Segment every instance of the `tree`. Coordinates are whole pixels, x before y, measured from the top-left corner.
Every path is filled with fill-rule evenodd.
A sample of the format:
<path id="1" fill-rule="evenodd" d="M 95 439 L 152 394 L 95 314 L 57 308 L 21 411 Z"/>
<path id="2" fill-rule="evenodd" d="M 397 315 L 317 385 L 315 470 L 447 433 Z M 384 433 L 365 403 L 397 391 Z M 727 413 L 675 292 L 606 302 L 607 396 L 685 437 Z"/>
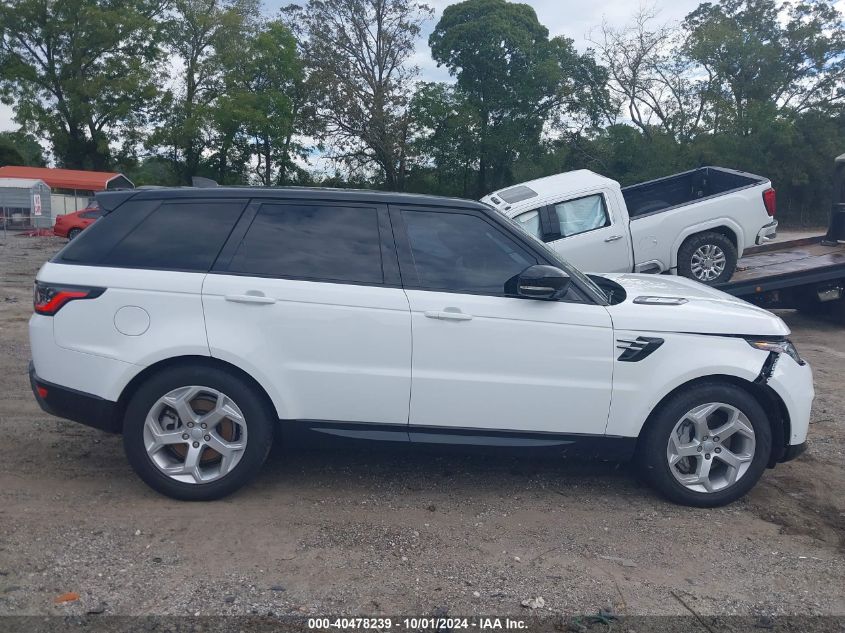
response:
<path id="1" fill-rule="evenodd" d="M 561 37 L 549 38 L 548 29 L 539 23 L 535 12 L 530 6 L 499 0 L 466 0 L 446 8 L 429 39 L 433 57 L 439 65 L 445 65 L 457 80 L 457 89 L 465 95 L 466 103 L 474 112 L 474 133 L 477 138 L 478 163 L 475 195 L 481 195 L 508 182 L 511 169 L 517 160 L 524 160 L 539 153 L 544 126 L 552 122 L 560 124 L 565 117 L 585 115 L 588 121 L 596 121 L 606 98 L 604 72 L 594 61 L 591 52 L 581 55 L 576 52 L 571 40 Z"/>
<path id="2" fill-rule="evenodd" d="M 700 130 L 713 80 L 712 74 L 700 71 L 699 67 L 683 53 L 683 34 L 679 29 L 663 24 L 655 24 L 656 11 L 640 9 L 629 24 L 621 28 L 613 28 L 605 22 L 600 29 L 600 36 L 594 41 L 599 57 L 609 74 L 608 87 L 612 98 L 608 102 L 609 108 L 605 115 L 609 123 L 616 124 L 621 117 L 636 125 L 646 137 L 651 137 L 656 127 L 682 141 L 689 141 Z"/>
<path id="3" fill-rule="evenodd" d="M 148 106 L 157 93 L 156 63 L 160 60 L 159 33 L 156 17 L 161 13 L 163 0 L 0 0 L 0 95 L 5 103 L 15 105 L 16 120 L 28 130 L 49 138 L 57 163 L 74 168 L 107 169 L 111 160 L 110 145 L 124 130 L 141 126 Z"/>
<path id="4" fill-rule="evenodd" d="M 421 25 L 432 13 L 430 8 L 413 0 L 310 0 L 304 8 L 293 6 L 286 8 L 289 23 L 303 36 L 302 45 L 310 75 L 309 82 L 318 104 L 317 115 L 323 126 L 322 139 L 329 142 L 333 150 L 332 155 L 353 168 L 378 168 L 387 188 L 402 190 L 408 166 L 409 130 L 408 105 L 412 83 L 419 70 L 409 64 Z"/>
<path id="5" fill-rule="evenodd" d="M 727 130 L 745 136 L 767 125 L 775 115 L 793 116 L 812 109 L 829 109 L 845 100 L 845 33 L 841 15 L 833 5 L 823 0 L 779 4 L 774 0 L 725 0 L 717 4 L 705 2 L 686 17 L 683 25 L 688 34 L 684 51 L 710 73 L 717 89 L 712 93 L 711 116 L 713 128 Z"/>
<path id="6" fill-rule="evenodd" d="M 418 86 L 411 103 L 410 117 L 413 124 L 412 133 L 414 154 L 424 159 L 418 160 L 412 173 L 411 189 L 426 192 L 434 191 L 462 196 L 471 195 L 475 190 L 475 176 L 479 163 L 478 138 L 475 111 L 469 106 L 465 93 L 448 84 L 440 83 L 423 83 Z"/>
<path id="7" fill-rule="evenodd" d="M 226 143 L 234 144 L 239 133 L 244 133 L 251 141 L 250 152 L 257 160 L 255 172 L 261 184 L 266 186 L 288 183 L 295 169 L 292 156 L 303 151 L 296 142 L 295 135 L 304 130 L 307 122 L 307 107 L 305 97 L 303 64 L 298 54 L 296 38 L 282 21 L 271 21 L 262 27 L 253 37 L 246 39 L 238 49 L 223 54 L 225 70 L 224 79 L 225 92 L 217 102 L 216 117 Z"/>
<path id="8" fill-rule="evenodd" d="M 16 165 L 41 167 L 46 166 L 42 148 L 35 137 L 23 131 L 6 132 L 0 132 L 0 166 L 7 165 Z"/>
<path id="9" fill-rule="evenodd" d="M 257 0 L 240 0 L 225 6 L 221 0 L 173 0 L 172 11 L 164 22 L 164 38 L 168 49 L 181 67 L 178 73 L 176 86 L 163 94 L 159 106 L 160 123 L 149 142 L 150 146 L 163 146 L 183 184 L 190 184 L 192 177 L 198 174 L 203 156 L 210 143 L 213 105 L 222 92 L 223 55 L 240 49 L 232 43 L 239 43 L 249 37 L 258 13 Z"/>

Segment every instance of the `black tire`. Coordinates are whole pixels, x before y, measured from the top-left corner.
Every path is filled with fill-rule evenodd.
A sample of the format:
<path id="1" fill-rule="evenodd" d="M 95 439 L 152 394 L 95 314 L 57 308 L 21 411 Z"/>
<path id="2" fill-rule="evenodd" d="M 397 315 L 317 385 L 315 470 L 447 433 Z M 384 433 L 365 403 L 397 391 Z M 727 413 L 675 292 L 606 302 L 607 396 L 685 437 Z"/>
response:
<path id="1" fill-rule="evenodd" d="M 755 485 L 766 468 L 771 455 L 772 439 L 771 425 L 763 408 L 751 394 L 739 387 L 728 383 L 709 382 L 697 384 L 670 397 L 650 418 L 639 439 L 636 458 L 642 474 L 655 489 L 668 499 L 679 504 L 700 507 L 716 507 L 730 503 L 742 497 Z M 708 403 L 723 403 L 739 409 L 748 419 L 754 432 L 756 444 L 752 460 L 744 474 L 731 486 L 712 492 L 700 492 L 692 490 L 680 483 L 671 472 L 667 452 L 670 435 L 680 419 L 696 407 Z"/>
<path id="2" fill-rule="evenodd" d="M 236 374 L 217 368 L 200 365 L 167 368 L 147 379 L 138 389 L 129 401 L 124 419 L 123 434 L 124 447 L 129 463 L 143 481 L 156 491 L 175 499 L 197 501 L 218 499 L 232 493 L 246 484 L 257 474 L 265 460 L 272 445 L 274 428 L 277 423 L 275 415 L 265 396 L 253 385 Z M 144 444 L 144 427 L 147 414 L 160 398 L 175 388 L 197 385 L 217 390 L 225 394 L 235 402 L 243 414 L 248 429 L 246 446 L 239 461 L 229 473 L 208 483 L 187 483 L 174 480 L 160 471 L 147 453 Z"/>
<path id="3" fill-rule="evenodd" d="M 81 229 L 71 229 L 68 233 L 68 240 L 71 241 L 77 237 L 82 231 Z"/>
<path id="4" fill-rule="evenodd" d="M 678 274 L 707 285 L 715 285 L 727 282 L 735 272 L 738 258 L 736 248 L 731 240 L 722 233 L 708 231 L 693 235 L 685 240 L 678 251 Z M 693 259 L 698 249 L 711 245 L 721 250 L 725 256 L 725 267 L 718 276 L 712 279 L 699 278 L 693 271 Z"/>

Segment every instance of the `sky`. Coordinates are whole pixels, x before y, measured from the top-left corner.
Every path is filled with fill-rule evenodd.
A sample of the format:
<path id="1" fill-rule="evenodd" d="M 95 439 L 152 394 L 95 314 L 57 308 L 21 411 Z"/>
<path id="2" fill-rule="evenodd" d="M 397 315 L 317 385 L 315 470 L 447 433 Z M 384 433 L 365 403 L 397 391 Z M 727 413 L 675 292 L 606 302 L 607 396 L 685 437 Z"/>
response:
<path id="1" fill-rule="evenodd" d="M 576 47 L 582 51 L 587 48 L 589 33 L 605 21 L 615 27 L 624 26 L 638 9 L 640 5 L 630 0 L 521 0 L 534 8 L 541 23 L 548 28 L 552 36 L 563 35 L 574 40 Z M 437 67 L 430 55 L 427 39 L 445 7 L 456 2 L 450 0 L 428 0 L 427 4 L 435 10 L 434 16 L 424 27 L 418 42 L 412 63 L 420 68 L 422 81 L 450 81 L 449 75 L 445 69 Z M 642 5 L 659 10 L 659 22 L 679 21 L 699 4 L 698 0 L 659 0 Z M 17 129 L 17 125 L 13 122 L 14 108 L 0 103 L 0 131 Z M 274 16 L 280 7 L 291 3 L 291 0 L 264 0 L 267 16 Z"/>

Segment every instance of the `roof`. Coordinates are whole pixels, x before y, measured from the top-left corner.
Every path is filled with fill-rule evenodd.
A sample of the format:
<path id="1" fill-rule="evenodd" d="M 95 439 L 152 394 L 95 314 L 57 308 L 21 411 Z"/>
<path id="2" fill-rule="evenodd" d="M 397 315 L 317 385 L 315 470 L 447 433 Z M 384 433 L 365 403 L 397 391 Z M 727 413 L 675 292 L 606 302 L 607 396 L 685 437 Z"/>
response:
<path id="1" fill-rule="evenodd" d="M 40 185 L 47 186 L 41 179 L 15 178 L 0 177 L 0 188 L 13 188 L 30 189 L 37 185 Z"/>
<path id="2" fill-rule="evenodd" d="M 0 177 L 38 179 L 43 181 L 52 188 L 98 191 L 107 189 L 109 182 L 119 178 L 125 179 L 131 185 L 133 184 L 121 174 L 113 172 L 103 172 L 36 167 L 14 166 L 0 167 Z"/>
<path id="3" fill-rule="evenodd" d="M 529 181 L 497 191 L 485 197 L 483 201 L 495 207 L 510 217 L 525 209 L 548 203 L 550 198 L 554 198 L 562 193 L 568 196 L 583 191 L 603 187 L 620 187 L 616 181 L 591 171 L 582 169 L 566 172 Z M 532 190 L 536 195 L 519 191 L 510 201 L 506 200 L 509 190 L 514 190 L 518 187 Z M 493 200 L 494 197 L 500 201 L 498 203 Z"/>
<path id="4" fill-rule="evenodd" d="M 488 206 L 475 201 L 463 199 L 420 194 L 390 192 L 373 190 L 324 188 L 313 187 L 217 187 L 205 188 L 177 187 L 171 188 L 139 189 L 124 191 L 104 192 L 97 194 L 97 200 L 105 210 L 112 210 L 129 198 L 140 200 L 184 199 L 188 198 L 207 199 L 232 198 L 249 199 L 255 198 L 302 199 L 317 201 L 345 202 L 362 202 L 362 203 L 467 208 L 490 210 Z"/>

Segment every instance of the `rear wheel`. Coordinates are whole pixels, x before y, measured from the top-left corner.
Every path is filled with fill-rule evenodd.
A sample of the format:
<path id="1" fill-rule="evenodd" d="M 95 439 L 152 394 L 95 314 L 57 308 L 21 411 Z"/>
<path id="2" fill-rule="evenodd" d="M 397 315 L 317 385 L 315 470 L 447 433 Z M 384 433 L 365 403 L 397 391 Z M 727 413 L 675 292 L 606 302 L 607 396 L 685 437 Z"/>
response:
<path id="1" fill-rule="evenodd" d="M 722 233 L 707 231 L 689 237 L 681 246 L 678 252 L 678 274 L 695 280 L 708 285 L 714 285 L 728 281 L 735 271 L 737 262 L 737 250 L 732 241 Z"/>
<path id="2" fill-rule="evenodd" d="M 725 383 L 703 383 L 672 396 L 651 419 L 638 444 L 638 460 L 647 479 L 661 493 L 674 502 L 701 507 L 719 506 L 732 502 L 747 493 L 759 479 L 766 467 L 771 453 L 772 433 L 766 414 L 755 398 L 739 387 Z"/>
<path id="3" fill-rule="evenodd" d="M 69 231 L 67 236 L 69 241 L 72 240 L 78 236 L 82 231 L 81 229 L 75 228 Z"/>
<path id="4" fill-rule="evenodd" d="M 265 460 L 272 443 L 273 419 L 260 393 L 250 384 L 238 376 L 216 368 L 198 366 L 166 369 L 151 378 L 141 386 L 129 402 L 124 423 L 124 447 L 130 463 L 141 478 L 154 489 L 166 495 L 182 500 L 211 500 L 230 494 L 253 478 Z"/>

